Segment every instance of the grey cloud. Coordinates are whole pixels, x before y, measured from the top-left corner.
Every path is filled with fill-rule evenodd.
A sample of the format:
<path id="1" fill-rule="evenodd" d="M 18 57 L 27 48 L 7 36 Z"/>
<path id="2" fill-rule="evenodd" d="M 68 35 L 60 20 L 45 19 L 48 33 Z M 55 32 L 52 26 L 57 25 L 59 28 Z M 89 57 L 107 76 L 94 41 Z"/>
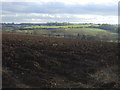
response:
<path id="1" fill-rule="evenodd" d="M 3 2 L 2 5 L 2 16 L 3 14 L 2 20 L 3 22 L 50 22 L 48 21 L 53 22 L 57 21 L 60 22 L 80 22 L 84 21 L 88 22 L 94 21 L 92 22 L 96 21 L 96 18 L 90 18 L 86 19 L 86 17 L 78 17 L 74 15 L 85 15 L 85 14 L 89 15 L 93 15 L 108 16 L 116 16 L 117 10 L 117 6 L 111 5 L 98 4 L 90 3 L 85 5 L 75 4 L 65 4 L 61 2 L 49 2 L 45 3 L 27 2 Z M 32 19 L 36 19 L 33 21 L 32 20 Z M 43 15 L 46 14 L 48 15 Z M 32 14 L 33 13 L 35 14 Z M 37 14 L 39 15 L 36 15 Z"/>
<path id="2" fill-rule="evenodd" d="M 74 16 L 76 15 L 66 14 L 68 15 L 60 14 L 46 14 L 48 15 L 44 14 L 41 14 L 37 16 L 37 15 L 28 14 L 30 15 L 21 14 L 17 15 L 19 16 L 12 14 L 9 15 L 5 16 L 7 15 L 3 16 L 2 21 L 5 22 L 28 22 L 29 19 L 30 22 L 34 22 L 31 20 L 34 19 L 38 22 L 44 21 L 49 22 L 49 21 L 53 22 L 57 21 L 60 22 L 77 22 L 83 20 L 87 20 L 84 18 Z"/>
<path id="3" fill-rule="evenodd" d="M 106 17 L 106 20 L 105 18 L 103 19 L 96 15 L 97 16 L 93 16 L 90 18 L 85 16 L 85 18 L 83 14 L 83 16 L 76 16 L 76 14 L 70 15 L 72 14 L 66 14 L 68 15 L 64 14 L 66 15 L 62 14 L 45 14 L 35 15 L 29 14 L 30 15 L 20 14 L 18 16 L 13 14 L 11 15 L 3 16 L 2 21 L 5 22 L 57 22 L 55 21 L 60 22 L 88 22 L 93 23 L 102 21 L 100 22 L 113 22 L 108 18 L 110 17 Z"/>
<path id="4" fill-rule="evenodd" d="M 75 4 L 71 5 L 69 4 L 65 4 L 61 2 L 52 2 L 42 3 L 38 4 L 40 3 L 30 2 L 3 2 L 2 5 L 3 6 L 2 11 L 3 9 L 3 15 L 5 12 L 18 13 L 41 13 L 56 14 L 65 14 L 63 13 L 74 14 L 72 13 L 77 14 L 88 14 L 103 15 L 116 15 L 117 11 L 117 6 L 111 5 L 98 4 L 94 4 L 90 3 L 86 5 Z"/>

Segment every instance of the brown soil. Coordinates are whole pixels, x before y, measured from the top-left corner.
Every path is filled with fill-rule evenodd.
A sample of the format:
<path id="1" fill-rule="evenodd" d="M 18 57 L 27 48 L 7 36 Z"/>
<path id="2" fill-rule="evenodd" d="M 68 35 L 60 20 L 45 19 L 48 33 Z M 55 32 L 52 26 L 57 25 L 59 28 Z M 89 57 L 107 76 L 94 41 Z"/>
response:
<path id="1" fill-rule="evenodd" d="M 119 76 L 118 74 L 118 70 L 117 66 L 119 62 L 118 61 L 118 45 L 117 43 L 94 41 L 83 41 L 78 39 L 58 38 L 52 37 L 34 36 L 30 35 L 14 34 L 4 33 L 3 36 L 2 47 L 2 51 L 3 77 L 3 88 L 8 88 L 6 87 L 15 88 L 54 88 L 52 87 L 59 88 L 78 88 L 105 87 L 119 88 L 119 83 L 118 78 L 114 80 L 114 76 Z M 103 78 L 107 76 L 108 73 L 108 76 L 109 76 L 107 80 Z M 109 75 L 112 71 L 113 76 Z M 104 71 L 105 69 L 107 72 L 107 74 Z M 100 73 L 100 71 L 103 71 L 103 73 Z M 105 76 L 102 76 L 102 74 L 105 74 Z"/>

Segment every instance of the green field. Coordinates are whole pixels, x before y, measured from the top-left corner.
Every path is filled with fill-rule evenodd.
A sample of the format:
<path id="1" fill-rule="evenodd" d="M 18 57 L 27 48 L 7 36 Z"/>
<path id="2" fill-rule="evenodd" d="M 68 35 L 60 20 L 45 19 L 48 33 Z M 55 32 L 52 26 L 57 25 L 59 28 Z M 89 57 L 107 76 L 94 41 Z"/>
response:
<path id="1" fill-rule="evenodd" d="M 63 23 L 57 24 L 59 23 L 52 23 L 48 24 L 29 24 L 13 25 L 5 25 L 1 28 L 3 28 L 3 32 L 7 32 L 16 33 L 24 34 L 41 35 L 54 37 L 61 37 L 74 38 L 78 38 L 80 39 L 85 36 L 86 38 L 83 39 L 86 39 L 87 38 L 88 41 L 89 39 L 96 40 L 107 40 L 111 41 L 110 40 L 114 41 L 118 40 L 118 33 L 116 25 L 111 25 L 105 24 L 99 25 L 101 24 L 74 24 L 64 25 Z"/>
<path id="2" fill-rule="evenodd" d="M 43 25 L 39 26 L 37 25 L 31 26 L 27 26 L 23 28 L 27 29 L 40 28 L 71 28 L 80 27 L 84 27 L 95 26 L 96 27 L 100 25 L 94 24 L 79 24 L 81 25 L 74 24 L 76 25 L 72 25 L 62 26 L 51 26 Z"/>

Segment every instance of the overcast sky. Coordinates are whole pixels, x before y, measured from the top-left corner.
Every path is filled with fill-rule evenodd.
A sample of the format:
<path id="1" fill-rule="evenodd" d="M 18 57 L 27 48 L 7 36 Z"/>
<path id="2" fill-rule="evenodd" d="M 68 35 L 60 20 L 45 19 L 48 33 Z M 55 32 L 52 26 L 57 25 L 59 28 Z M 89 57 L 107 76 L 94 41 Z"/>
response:
<path id="1" fill-rule="evenodd" d="M 120 0 L 2 0 L 2 22 L 13 22 L 18 23 L 25 22 L 30 23 L 51 22 L 66 22 L 83 23 L 106 23 L 117 24 L 118 22 L 118 1 Z"/>

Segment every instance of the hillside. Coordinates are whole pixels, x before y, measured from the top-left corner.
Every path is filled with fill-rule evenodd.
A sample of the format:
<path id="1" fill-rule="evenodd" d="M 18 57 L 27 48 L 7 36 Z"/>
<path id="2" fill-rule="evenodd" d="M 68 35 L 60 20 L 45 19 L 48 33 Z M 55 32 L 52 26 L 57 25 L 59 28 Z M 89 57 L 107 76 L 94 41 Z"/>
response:
<path id="1" fill-rule="evenodd" d="M 26 88 L 38 87 L 40 88 L 44 87 L 51 88 L 83 88 L 106 87 L 111 88 L 116 88 L 120 87 L 119 75 L 118 70 L 118 48 L 119 50 L 117 43 L 107 42 L 81 40 L 79 39 L 61 38 L 49 37 L 37 36 L 29 35 L 17 34 L 3 33 L 2 57 L 3 57 L 2 63 L 3 67 L 3 88 L 9 87 Z"/>
<path id="2" fill-rule="evenodd" d="M 55 37 L 75 38 L 85 40 L 99 40 L 111 42 L 118 42 L 118 29 L 117 25 L 105 24 L 87 24 L 86 22 L 86 24 L 64 23 L 46 23 L 42 24 L 42 23 L 37 24 L 33 23 L 25 24 L 13 24 L 15 23 L 7 24 L 3 23 L 2 26 L 3 33 L 4 32 L 15 33 L 26 34 L 39 35 Z"/>

